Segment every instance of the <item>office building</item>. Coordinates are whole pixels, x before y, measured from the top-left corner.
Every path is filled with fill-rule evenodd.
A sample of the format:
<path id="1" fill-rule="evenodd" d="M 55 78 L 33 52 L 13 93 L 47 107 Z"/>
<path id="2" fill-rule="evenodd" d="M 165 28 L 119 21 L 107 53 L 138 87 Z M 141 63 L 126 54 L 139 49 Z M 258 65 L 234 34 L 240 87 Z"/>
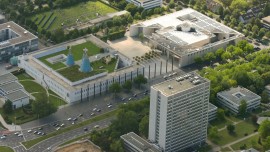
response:
<path id="1" fill-rule="evenodd" d="M 145 21 L 131 25 L 130 30 L 130 36 L 138 36 L 142 33 L 146 41 L 150 43 L 147 43 L 150 47 L 160 51 L 168 57 L 166 58 L 173 58 L 176 64 L 180 67 L 186 66 L 191 64 L 195 62 L 195 58 L 202 57 L 209 52 L 213 52 L 220 48 L 225 48 L 229 44 L 233 44 L 237 42 L 242 39 L 244 35 L 214 20 L 213 19 L 190 8 L 187 8 L 182 10 Z"/>
<path id="2" fill-rule="evenodd" d="M 201 77 L 194 72 L 179 76 L 175 79 L 171 79 L 161 83 L 151 86 L 150 99 L 149 131 L 149 140 L 154 143 L 161 147 L 163 151 L 168 152 L 175 152 L 180 151 L 193 146 L 199 145 L 205 142 L 207 136 L 208 114 L 209 99 L 210 87 L 210 81 L 206 79 Z"/>
<path id="3" fill-rule="evenodd" d="M 235 114 L 238 114 L 239 106 L 241 105 L 241 101 L 246 101 L 247 105 L 247 111 L 250 111 L 255 109 L 259 107 L 261 99 L 262 98 L 258 95 L 247 89 L 243 87 L 237 86 L 239 87 L 231 88 L 228 90 L 222 91 L 217 93 L 217 95 L 218 103 L 225 108 L 226 108 Z"/>
<path id="4" fill-rule="evenodd" d="M 127 2 L 132 3 L 138 7 L 143 7 L 145 9 L 149 9 L 157 7 L 161 7 L 163 2 L 163 0 L 126 0 Z"/>
<path id="5" fill-rule="evenodd" d="M 123 141 L 125 152 L 161 152 L 161 150 L 156 146 L 150 143 L 133 132 L 131 132 L 126 134 L 125 134 L 121 136 L 122 141 Z"/>
<path id="6" fill-rule="evenodd" d="M 212 120 L 216 119 L 217 115 L 217 110 L 218 108 L 214 105 L 209 102 L 208 118 L 208 121 L 212 121 Z"/>
<path id="7" fill-rule="evenodd" d="M 8 62 L 11 57 L 20 55 L 24 53 L 30 52 L 38 49 L 38 37 L 37 37 L 17 24 L 11 21 L 6 23 L 0 24 L 0 62 Z"/>

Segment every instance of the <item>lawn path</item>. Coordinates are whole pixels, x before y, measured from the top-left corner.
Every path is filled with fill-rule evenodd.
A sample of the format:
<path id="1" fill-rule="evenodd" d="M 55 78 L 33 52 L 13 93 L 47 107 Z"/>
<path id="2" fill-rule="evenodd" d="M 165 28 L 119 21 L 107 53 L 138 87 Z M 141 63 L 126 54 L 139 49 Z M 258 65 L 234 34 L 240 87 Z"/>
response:
<path id="1" fill-rule="evenodd" d="M 229 147 L 231 150 L 232 148 L 230 146 L 237 143 L 249 138 L 258 134 L 258 132 L 254 132 L 256 133 L 253 133 L 240 139 L 234 141 L 223 146 L 221 146 L 222 148 Z"/>

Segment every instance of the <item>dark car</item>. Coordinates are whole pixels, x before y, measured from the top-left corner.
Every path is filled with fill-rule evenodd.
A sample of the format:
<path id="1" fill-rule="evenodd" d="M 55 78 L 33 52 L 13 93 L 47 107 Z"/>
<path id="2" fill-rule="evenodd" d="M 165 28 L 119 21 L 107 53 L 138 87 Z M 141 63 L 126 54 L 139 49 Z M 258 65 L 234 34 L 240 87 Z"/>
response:
<path id="1" fill-rule="evenodd" d="M 88 131 L 88 128 L 84 128 L 84 131 Z"/>
<path id="2" fill-rule="evenodd" d="M 39 128 L 37 129 L 39 130 L 43 130 L 43 128 L 41 127 Z"/>
<path id="3" fill-rule="evenodd" d="M 73 118 L 73 121 L 77 121 L 77 118 Z"/>
<path id="4" fill-rule="evenodd" d="M 101 109 L 97 109 L 97 112 L 101 112 Z"/>
<path id="5" fill-rule="evenodd" d="M 83 116 L 83 114 L 79 114 L 79 117 Z"/>

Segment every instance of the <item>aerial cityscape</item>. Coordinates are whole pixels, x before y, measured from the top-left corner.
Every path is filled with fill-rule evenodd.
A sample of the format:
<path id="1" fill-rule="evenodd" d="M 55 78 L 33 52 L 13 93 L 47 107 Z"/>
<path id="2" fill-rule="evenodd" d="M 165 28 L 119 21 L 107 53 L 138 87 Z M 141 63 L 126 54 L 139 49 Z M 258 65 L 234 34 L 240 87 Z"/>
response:
<path id="1" fill-rule="evenodd" d="M 270 152 L 270 0 L 264 0 L 73 0 L 0 0 L 0 152 L 238 152 Z"/>

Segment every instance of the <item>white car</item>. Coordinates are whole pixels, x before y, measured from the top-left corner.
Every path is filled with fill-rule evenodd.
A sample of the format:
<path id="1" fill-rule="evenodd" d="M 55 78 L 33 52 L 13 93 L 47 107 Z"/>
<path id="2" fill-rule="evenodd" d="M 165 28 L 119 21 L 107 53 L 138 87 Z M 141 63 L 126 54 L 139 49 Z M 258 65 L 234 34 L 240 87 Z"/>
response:
<path id="1" fill-rule="evenodd" d="M 108 105 L 108 108 L 111 108 L 112 106 L 113 105 Z"/>
<path id="2" fill-rule="evenodd" d="M 72 124 L 73 125 L 76 123 L 73 121 Z"/>
<path id="3" fill-rule="evenodd" d="M 30 133 L 33 131 L 31 130 L 26 131 L 29 133 Z"/>
<path id="4" fill-rule="evenodd" d="M 66 125 L 64 123 L 59 126 L 62 127 Z"/>
<path id="5" fill-rule="evenodd" d="M 91 113 L 91 116 L 94 116 L 95 114 L 96 113 Z"/>
<path id="6" fill-rule="evenodd" d="M 93 111 L 96 111 L 97 109 L 98 108 L 94 108 Z"/>
<path id="7" fill-rule="evenodd" d="M 18 135 L 21 133 L 17 132 L 13 134 Z"/>
<path id="8" fill-rule="evenodd" d="M 97 126 L 94 126 L 94 128 L 99 128 L 99 125 L 95 125 Z"/>
<path id="9" fill-rule="evenodd" d="M 70 121 L 73 119 L 71 118 L 66 119 L 69 121 Z"/>
<path id="10" fill-rule="evenodd" d="M 58 130 L 62 127 L 58 127 L 58 128 L 55 129 Z"/>
<path id="11" fill-rule="evenodd" d="M 22 137 L 24 135 L 22 134 L 18 134 L 18 137 Z"/>

